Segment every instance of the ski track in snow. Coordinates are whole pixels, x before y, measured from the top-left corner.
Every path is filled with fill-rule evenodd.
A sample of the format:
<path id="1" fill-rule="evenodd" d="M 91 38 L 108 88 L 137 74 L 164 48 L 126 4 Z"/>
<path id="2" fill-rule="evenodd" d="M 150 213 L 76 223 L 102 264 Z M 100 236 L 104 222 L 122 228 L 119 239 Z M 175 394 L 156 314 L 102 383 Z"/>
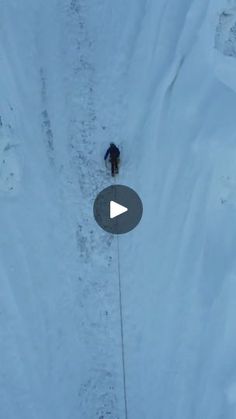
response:
<path id="1" fill-rule="evenodd" d="M 122 150 L 122 166 L 117 182 L 127 184 L 137 190 L 144 202 L 144 217 L 137 229 L 119 239 L 128 417 L 138 419 L 219 419 L 232 419 L 236 416 L 235 315 L 236 270 L 234 252 L 236 243 L 234 231 L 236 202 L 235 143 L 235 42 L 236 2 L 232 0 L 211 0 L 201 4 L 196 0 L 185 0 L 179 5 L 174 0 L 114 2 L 76 0 L 52 1 L 46 4 L 3 0 L 0 65 L 2 69 L 0 109 L 0 201 L 1 205 L 0 306 L 0 383 L 1 417 L 32 419 L 125 419 L 119 298 L 117 239 L 100 230 L 93 219 L 92 206 L 97 193 L 112 182 L 103 162 L 103 154 L 110 141 L 116 142 Z"/>

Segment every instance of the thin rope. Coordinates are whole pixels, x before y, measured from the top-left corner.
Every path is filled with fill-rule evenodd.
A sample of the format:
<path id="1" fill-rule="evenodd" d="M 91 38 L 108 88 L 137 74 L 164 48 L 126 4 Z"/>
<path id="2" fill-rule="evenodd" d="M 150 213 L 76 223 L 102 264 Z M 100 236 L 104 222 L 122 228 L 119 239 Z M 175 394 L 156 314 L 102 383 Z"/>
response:
<path id="1" fill-rule="evenodd" d="M 122 298 L 121 281 L 120 260 L 119 238 L 117 234 L 117 244 L 118 264 L 118 271 L 119 291 L 119 299 L 120 319 L 121 340 L 122 354 L 122 361 L 123 377 L 123 381 L 124 401 L 125 415 L 125 419 L 128 419 L 127 397 L 126 384 L 126 378 L 125 357 L 124 339 L 123 314 Z"/>
<path id="2" fill-rule="evenodd" d="M 122 293 L 121 281 L 120 254 L 119 237 L 117 234 L 117 261 L 118 275 L 119 295 L 119 303 L 120 321 L 121 341 L 122 362 L 123 378 L 123 383 L 124 403 L 125 419 L 128 419 L 128 411 L 127 400 L 126 379 L 125 356 L 124 335 L 124 327 L 123 314 Z M 114 176 L 114 184 L 116 184 L 116 179 Z M 116 196 L 116 191 L 115 194 Z"/>

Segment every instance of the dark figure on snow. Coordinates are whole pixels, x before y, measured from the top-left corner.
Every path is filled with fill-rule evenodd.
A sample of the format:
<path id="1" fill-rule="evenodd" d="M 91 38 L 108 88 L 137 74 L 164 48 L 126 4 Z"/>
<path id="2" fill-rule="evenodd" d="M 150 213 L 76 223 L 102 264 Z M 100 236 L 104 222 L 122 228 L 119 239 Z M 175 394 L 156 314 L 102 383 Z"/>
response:
<path id="1" fill-rule="evenodd" d="M 109 160 L 111 164 L 111 173 L 114 178 L 115 174 L 118 174 L 119 170 L 119 161 L 120 151 L 118 147 L 113 143 L 110 143 L 110 146 L 106 152 L 105 157 L 104 155 L 104 159 L 105 161 L 108 157 L 109 155 Z"/>

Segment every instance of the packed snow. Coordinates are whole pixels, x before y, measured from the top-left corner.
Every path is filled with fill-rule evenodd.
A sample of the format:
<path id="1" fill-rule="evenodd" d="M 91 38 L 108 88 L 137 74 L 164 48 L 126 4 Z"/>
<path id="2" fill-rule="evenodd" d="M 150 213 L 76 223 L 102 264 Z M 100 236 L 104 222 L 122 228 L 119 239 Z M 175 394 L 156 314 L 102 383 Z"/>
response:
<path id="1" fill-rule="evenodd" d="M 236 0 L 119 0 L 68 0 L 30 1 L 1 0 L 0 51 L 0 249 L 0 418 L 8 419 L 234 419 L 236 415 L 236 263 L 235 259 L 236 239 L 236 135 L 235 124 L 236 94 Z M 130 233 L 117 237 L 104 232 L 95 222 L 92 209 L 97 193 L 114 182 L 102 159 L 111 140 L 121 148 L 121 168 L 115 182 L 134 188 L 143 200 L 144 211 L 141 223 Z"/>

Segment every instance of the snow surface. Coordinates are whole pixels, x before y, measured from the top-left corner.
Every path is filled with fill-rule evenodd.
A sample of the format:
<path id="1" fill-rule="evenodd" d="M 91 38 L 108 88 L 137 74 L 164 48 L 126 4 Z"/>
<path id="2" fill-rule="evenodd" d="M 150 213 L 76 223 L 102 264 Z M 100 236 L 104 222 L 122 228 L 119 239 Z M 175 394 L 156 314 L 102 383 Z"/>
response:
<path id="1" fill-rule="evenodd" d="M 234 419 L 236 415 L 236 270 L 235 252 L 236 170 L 235 112 L 236 106 L 236 0 L 118 0 L 51 0 L 46 2 L 41 0 L 2 0 L 0 23 L 0 215 L 0 417 L 4 419 L 212 419 Z M 122 150 L 122 164 L 118 182 L 134 188 L 141 196 L 144 206 L 143 220 L 136 229 L 118 239 L 100 230 L 93 219 L 92 206 L 97 193 L 112 182 L 103 164 L 103 154 L 110 141 L 116 142 Z M 119 268 L 121 280 L 127 408 L 125 416 L 119 301 Z M 118 247 L 121 261 L 118 267 Z"/>

